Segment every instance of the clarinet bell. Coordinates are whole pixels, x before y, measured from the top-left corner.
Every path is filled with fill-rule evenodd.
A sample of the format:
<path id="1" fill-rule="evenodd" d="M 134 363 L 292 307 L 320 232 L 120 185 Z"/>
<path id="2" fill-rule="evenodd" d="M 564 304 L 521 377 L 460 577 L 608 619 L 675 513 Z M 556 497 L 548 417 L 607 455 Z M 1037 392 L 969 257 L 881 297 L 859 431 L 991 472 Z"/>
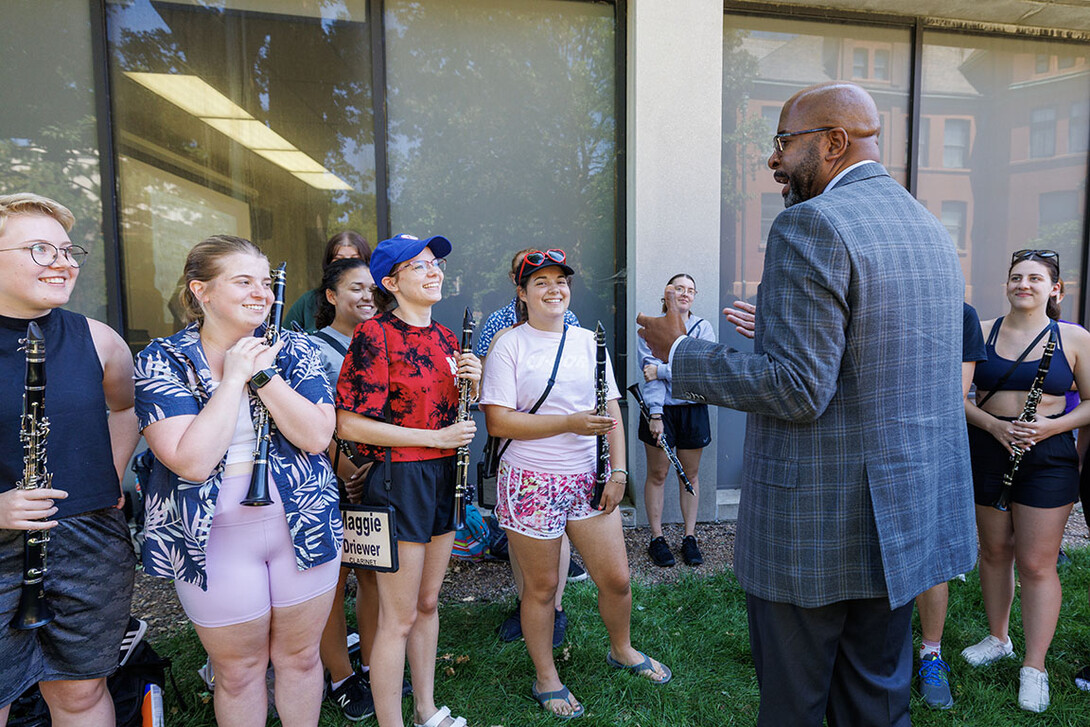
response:
<path id="1" fill-rule="evenodd" d="M 20 594 L 20 598 L 17 611 L 10 624 L 12 628 L 23 631 L 36 629 L 49 623 L 54 620 L 55 615 L 46 601 L 42 583 L 32 585 L 24 584 Z"/>

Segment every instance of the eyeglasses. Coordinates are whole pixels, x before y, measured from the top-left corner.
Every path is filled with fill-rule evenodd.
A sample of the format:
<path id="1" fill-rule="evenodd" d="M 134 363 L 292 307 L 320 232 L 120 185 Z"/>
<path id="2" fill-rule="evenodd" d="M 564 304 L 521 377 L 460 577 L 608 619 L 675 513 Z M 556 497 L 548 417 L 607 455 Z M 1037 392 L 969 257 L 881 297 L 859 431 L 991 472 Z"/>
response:
<path id="1" fill-rule="evenodd" d="M 671 287 L 677 295 L 687 294 L 691 296 L 695 296 L 697 292 L 696 288 L 691 286 L 677 285 L 673 285 L 669 287 Z"/>
<path id="2" fill-rule="evenodd" d="M 391 276 L 406 270 L 410 270 L 419 275 L 424 275 L 433 268 L 441 271 L 445 270 L 446 262 L 445 258 L 438 258 L 430 260 L 420 260 L 409 263 L 392 272 Z"/>
<path id="3" fill-rule="evenodd" d="M 530 270 L 545 265 L 548 260 L 548 264 L 563 264 L 566 260 L 566 253 L 560 249 L 550 249 L 545 251 L 535 250 L 529 252 L 524 256 L 519 269 L 517 279 L 521 280 L 525 271 L 529 268 Z"/>
<path id="4" fill-rule="evenodd" d="M 76 245 L 60 248 L 48 242 L 36 242 L 26 246 L 0 249 L 0 251 L 28 250 L 35 264 L 44 267 L 51 267 L 56 261 L 62 252 L 71 266 L 75 268 L 79 268 L 89 253 L 86 249 Z"/>
<path id="5" fill-rule="evenodd" d="M 838 127 L 820 127 L 794 132 L 786 132 L 773 135 L 773 144 L 775 151 L 782 153 L 784 150 L 784 140 L 792 137 L 814 133 L 830 131 Z"/>
<path id="6" fill-rule="evenodd" d="M 1012 253 L 1011 264 L 1034 257 L 1045 259 L 1054 259 L 1057 265 L 1059 265 L 1059 257 L 1058 253 L 1052 250 L 1042 249 L 1023 249 Z"/>

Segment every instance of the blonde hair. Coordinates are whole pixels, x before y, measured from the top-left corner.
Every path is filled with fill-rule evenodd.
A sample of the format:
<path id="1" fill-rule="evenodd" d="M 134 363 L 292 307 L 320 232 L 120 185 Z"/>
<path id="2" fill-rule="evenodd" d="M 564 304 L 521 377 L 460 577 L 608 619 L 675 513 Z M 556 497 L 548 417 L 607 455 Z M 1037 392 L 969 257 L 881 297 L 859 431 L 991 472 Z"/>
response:
<path id="1" fill-rule="evenodd" d="M 66 232 L 70 232 L 75 222 L 75 217 L 68 208 L 49 198 L 31 193 L 17 193 L 9 195 L 0 195 L 0 232 L 1 234 L 7 218 L 18 215 L 33 214 L 38 214 L 50 217 L 62 225 Z"/>
<path id="2" fill-rule="evenodd" d="M 204 311 L 200 301 L 190 288 L 190 283 L 194 281 L 207 282 L 220 273 L 220 260 L 229 255 L 239 253 L 255 255 L 264 258 L 265 254 L 252 242 L 244 238 L 227 235 L 214 235 L 200 242 L 190 250 L 185 263 L 183 275 L 183 284 L 179 296 L 185 322 L 190 323 L 194 321 L 203 323 Z"/>

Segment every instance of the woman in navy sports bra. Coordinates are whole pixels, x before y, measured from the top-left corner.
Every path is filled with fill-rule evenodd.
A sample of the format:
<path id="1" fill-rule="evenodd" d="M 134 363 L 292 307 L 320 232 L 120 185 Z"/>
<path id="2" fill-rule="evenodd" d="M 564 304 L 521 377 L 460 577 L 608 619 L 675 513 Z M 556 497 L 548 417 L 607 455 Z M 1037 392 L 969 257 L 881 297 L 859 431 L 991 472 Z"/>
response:
<path id="1" fill-rule="evenodd" d="M 1070 510 L 1078 495 L 1078 463 L 1072 431 L 1090 422 L 1090 400 L 1064 415 L 1065 395 L 1074 382 L 1080 390 L 1090 390 L 1090 332 L 1076 325 L 1058 322 L 1060 283 L 1058 254 L 1049 250 L 1020 250 L 1013 255 L 1005 288 L 1011 308 L 1007 316 L 982 323 L 988 359 L 977 364 L 974 380 L 980 405 L 966 403 L 980 548 L 980 579 L 990 635 L 961 653 L 971 665 L 980 666 L 1016 656 L 1007 631 L 1014 592 L 1014 567 L 1017 563 L 1021 587 L 1026 652 L 1020 675 L 1019 706 L 1038 713 L 1048 707 L 1048 681 L 1044 661 L 1056 627 L 1061 601 L 1061 587 L 1056 568 L 1056 559 Z M 1056 345 L 1034 422 L 1017 422 L 1038 369 L 1045 343 L 1054 336 Z M 1010 511 L 994 508 L 1014 445 L 1026 451 L 1012 485 Z"/>

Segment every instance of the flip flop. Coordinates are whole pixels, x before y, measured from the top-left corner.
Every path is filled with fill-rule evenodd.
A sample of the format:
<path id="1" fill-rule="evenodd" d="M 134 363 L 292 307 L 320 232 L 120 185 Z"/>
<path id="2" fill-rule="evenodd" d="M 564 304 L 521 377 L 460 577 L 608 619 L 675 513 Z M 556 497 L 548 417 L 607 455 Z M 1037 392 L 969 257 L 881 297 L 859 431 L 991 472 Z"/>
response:
<path id="1" fill-rule="evenodd" d="M 572 712 L 568 714 L 559 713 L 545 706 L 547 702 L 556 700 L 565 702 L 571 706 L 569 700 L 571 693 L 567 687 L 563 686 L 558 690 L 546 692 L 538 692 L 536 688 L 536 683 L 531 684 L 531 693 L 533 697 L 545 711 L 560 719 L 573 719 L 583 716 L 585 709 L 581 703 L 577 706 L 572 708 Z"/>
<path id="2" fill-rule="evenodd" d="M 644 678 L 656 685 L 663 685 L 669 682 L 672 677 L 672 672 L 666 665 L 659 662 L 659 666 L 665 675 L 663 678 L 656 678 L 656 671 L 652 659 L 642 652 L 637 652 L 643 659 L 640 663 L 633 665 L 626 665 L 616 660 L 611 653 L 607 652 L 606 662 L 612 667 L 630 672 L 636 675 Z"/>
<path id="3" fill-rule="evenodd" d="M 439 727 L 445 719 L 450 718 L 453 722 L 446 727 L 467 727 L 467 721 L 462 717 L 452 717 L 449 707 L 443 706 L 423 724 L 414 724 L 414 727 Z"/>

